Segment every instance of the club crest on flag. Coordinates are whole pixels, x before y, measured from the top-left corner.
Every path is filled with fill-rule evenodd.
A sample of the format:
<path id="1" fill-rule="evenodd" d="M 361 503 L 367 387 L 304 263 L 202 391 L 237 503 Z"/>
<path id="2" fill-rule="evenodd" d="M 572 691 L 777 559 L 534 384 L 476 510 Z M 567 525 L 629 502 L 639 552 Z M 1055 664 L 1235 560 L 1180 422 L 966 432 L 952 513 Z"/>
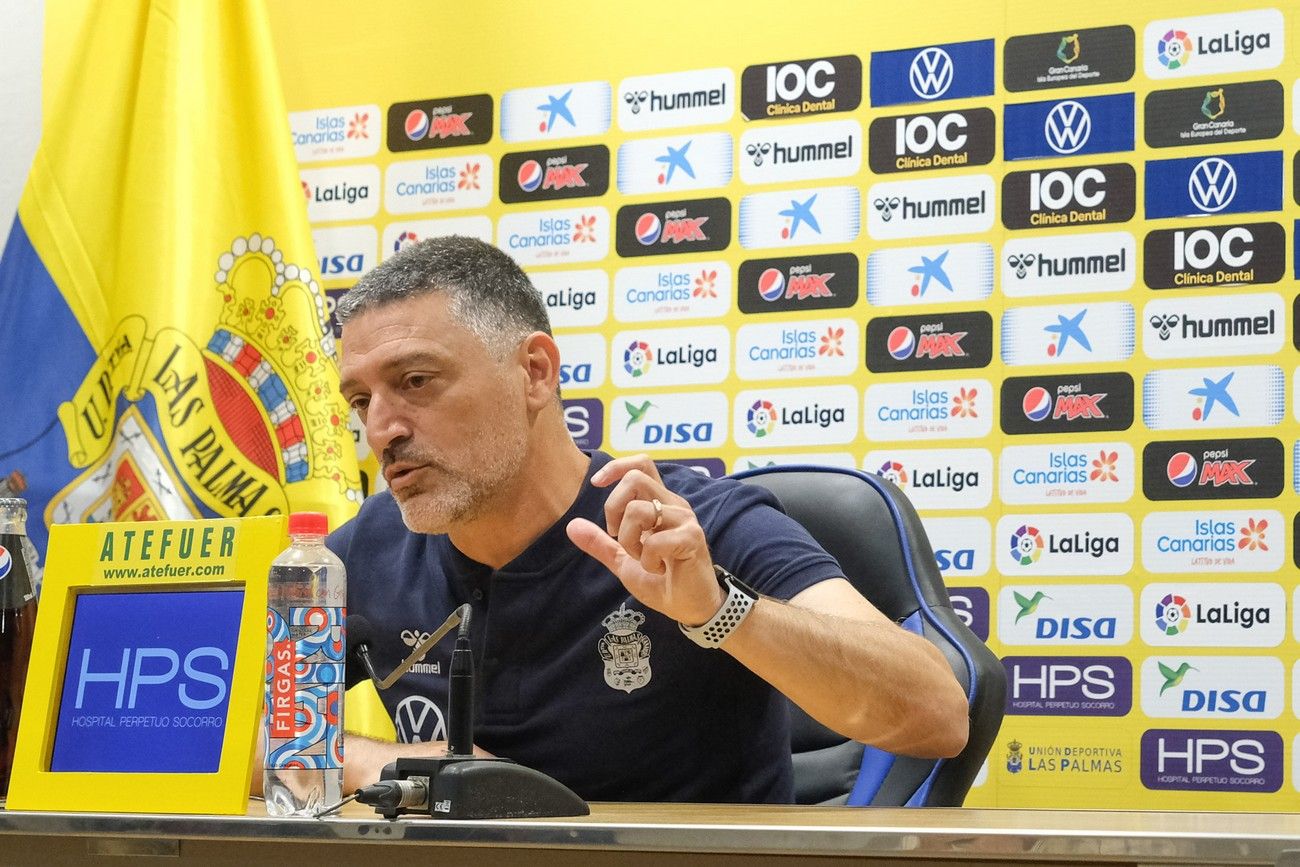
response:
<path id="1" fill-rule="evenodd" d="M 220 314 L 207 335 L 193 335 L 174 328 L 152 329 L 145 315 L 130 315 L 120 322 L 72 398 L 59 406 L 58 414 L 68 445 L 70 464 L 85 470 L 50 500 L 48 511 L 54 521 L 142 520 L 202 515 L 191 496 L 216 513 L 249 516 L 288 512 L 294 485 L 321 481 L 348 500 L 360 502 L 359 484 L 345 472 L 343 445 L 349 441 L 346 411 L 337 392 L 326 388 L 328 368 L 335 363 L 335 339 L 325 323 L 324 292 L 308 270 L 287 260 L 271 238 L 255 234 L 237 239 L 218 256 L 211 290 L 220 296 Z M 150 398 L 156 411 L 156 435 L 136 406 Z"/>

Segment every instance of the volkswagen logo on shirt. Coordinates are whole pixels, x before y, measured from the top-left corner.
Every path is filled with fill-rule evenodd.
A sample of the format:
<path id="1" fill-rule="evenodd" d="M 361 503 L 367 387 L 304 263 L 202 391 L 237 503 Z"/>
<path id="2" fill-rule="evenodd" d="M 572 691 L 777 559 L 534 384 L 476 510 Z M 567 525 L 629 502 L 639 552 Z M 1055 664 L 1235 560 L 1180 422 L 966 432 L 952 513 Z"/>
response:
<path id="1" fill-rule="evenodd" d="M 399 741 L 403 743 L 419 743 L 447 739 L 446 723 L 443 713 L 433 701 L 421 695 L 411 695 L 401 701 L 396 708 L 394 723 Z"/>

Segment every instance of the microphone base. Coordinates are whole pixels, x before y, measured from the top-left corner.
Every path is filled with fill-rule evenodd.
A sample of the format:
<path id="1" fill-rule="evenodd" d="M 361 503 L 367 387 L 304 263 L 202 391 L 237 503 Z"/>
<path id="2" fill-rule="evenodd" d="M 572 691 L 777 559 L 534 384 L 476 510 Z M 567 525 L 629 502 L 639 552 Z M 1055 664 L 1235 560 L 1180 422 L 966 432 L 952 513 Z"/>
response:
<path id="1" fill-rule="evenodd" d="M 429 796 L 427 805 L 419 808 L 398 807 L 387 809 L 375 808 L 386 818 L 393 819 L 400 815 L 415 815 L 441 819 L 499 819 L 583 816 L 591 813 L 586 802 L 554 778 L 508 759 L 450 755 L 430 758 L 400 758 L 386 766 L 381 775 L 381 780 L 427 777 Z"/>

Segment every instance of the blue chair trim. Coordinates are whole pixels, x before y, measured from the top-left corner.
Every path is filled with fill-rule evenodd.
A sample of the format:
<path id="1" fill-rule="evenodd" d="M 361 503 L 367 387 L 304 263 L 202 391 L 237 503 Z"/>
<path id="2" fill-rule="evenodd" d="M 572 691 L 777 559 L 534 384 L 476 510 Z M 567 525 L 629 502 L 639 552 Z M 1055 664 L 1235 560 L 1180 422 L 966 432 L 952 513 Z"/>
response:
<path id="1" fill-rule="evenodd" d="M 785 465 L 785 466 L 757 468 L 733 474 L 731 478 L 742 479 L 772 473 L 801 472 L 833 472 L 857 477 L 871 486 L 879 493 L 889 509 L 894 520 L 895 529 L 904 554 L 904 564 L 915 594 L 920 604 L 918 611 L 929 625 L 943 635 L 960 654 L 967 667 L 970 683 L 967 693 L 968 704 L 973 699 L 978 687 L 978 674 L 973 660 L 969 653 L 948 628 L 934 617 L 924 599 L 912 562 L 913 556 L 907 536 L 902 530 L 902 517 L 895 502 L 886 494 L 879 476 L 858 470 L 815 465 Z M 927 778 L 904 806 L 922 806 L 928 796 L 938 772 L 947 760 L 939 758 Z M 857 793 L 868 764 L 877 765 L 879 761 L 870 755 L 874 748 L 866 747 L 863 763 L 853 794 Z M 892 764 L 892 758 L 880 773 L 880 782 Z M 912 631 L 920 633 L 919 622 Z M 878 781 L 871 795 L 880 787 Z M 851 794 L 849 803 L 856 804 L 853 800 Z"/>

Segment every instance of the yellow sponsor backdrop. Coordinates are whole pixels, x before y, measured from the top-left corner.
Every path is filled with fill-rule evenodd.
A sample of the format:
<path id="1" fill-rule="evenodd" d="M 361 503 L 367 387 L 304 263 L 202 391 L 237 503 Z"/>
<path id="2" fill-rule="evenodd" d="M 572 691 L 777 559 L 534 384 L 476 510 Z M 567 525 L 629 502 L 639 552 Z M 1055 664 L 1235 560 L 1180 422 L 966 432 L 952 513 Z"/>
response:
<path id="1" fill-rule="evenodd" d="M 281 0 L 270 6 L 289 112 L 378 104 L 368 130 L 382 136 L 386 109 L 394 102 L 488 93 L 494 100 L 494 135 L 483 145 L 393 154 L 384 143 L 374 155 L 312 163 L 303 169 L 377 165 L 485 153 L 497 163 L 506 152 L 602 143 L 612 152 L 610 192 L 599 198 L 504 206 L 495 195 L 483 209 L 394 216 L 381 205 L 374 218 L 316 226 L 370 225 L 382 239 L 384 227 L 400 220 L 486 215 L 495 222 L 505 213 L 602 205 L 613 215 L 622 204 L 613 167 L 620 143 L 697 131 L 695 127 L 625 133 L 618 124 L 619 81 L 627 77 L 725 66 L 739 76 L 747 66 L 853 53 L 863 64 L 863 99 L 856 111 L 807 118 L 860 121 L 865 152 L 869 123 L 879 117 L 985 106 L 993 110 L 999 132 L 995 157 L 989 166 L 875 176 L 865 155 L 857 177 L 747 186 L 737 170 L 728 186 L 658 199 L 727 196 L 736 225 L 741 197 L 756 192 L 854 184 L 863 192 L 862 231 L 855 242 L 843 246 L 749 251 L 735 240 L 722 252 L 622 261 L 611 247 L 608 259 L 550 269 L 604 268 L 612 280 L 619 267 L 721 259 L 735 272 L 746 258 L 853 251 L 864 275 L 873 249 L 979 241 L 993 245 L 997 286 L 986 301 L 908 309 L 870 307 L 862 290 L 853 308 L 787 314 L 790 321 L 851 316 L 862 328 L 874 315 L 986 309 L 994 319 L 994 359 L 987 369 L 869 374 L 860 356 L 851 376 L 758 383 L 738 379 L 733 369 L 722 384 L 668 390 L 737 392 L 763 386 L 852 385 L 860 394 L 871 383 L 986 378 L 996 387 L 1008 376 L 1125 370 L 1135 379 L 1135 420 L 1128 431 L 1004 437 L 996 420 L 997 402 L 983 404 L 995 416 L 991 435 L 979 440 L 868 443 L 859 418 L 856 441 L 819 450 L 850 453 L 859 467 L 868 452 L 892 448 L 987 448 L 996 462 L 1007 445 L 1116 441 L 1132 446 L 1140 475 L 1142 448 L 1149 440 L 1274 436 L 1284 443 L 1286 474 L 1281 496 L 1271 500 L 1152 503 L 1144 498 L 1140 476 L 1127 502 L 1084 506 L 1077 511 L 1127 513 L 1133 520 L 1134 567 L 1126 575 L 1023 578 L 999 573 L 996 554 L 1009 540 L 993 537 L 988 572 L 974 579 L 949 579 L 952 585 L 983 585 L 993 602 L 990 644 L 1003 656 L 1126 656 L 1133 668 L 1132 710 L 1122 717 L 1008 716 L 989 758 L 989 770 L 967 800 L 971 806 L 1293 810 L 1300 806 L 1293 765 L 1298 724 L 1291 681 L 1296 655 L 1291 601 L 1296 581 L 1290 534 L 1297 503 L 1291 454 L 1298 433 L 1290 394 L 1297 362 L 1289 316 L 1281 351 L 1244 358 L 1190 358 L 1153 362 L 1143 354 L 1142 307 L 1151 300 L 1222 296 L 1225 311 L 1234 292 L 1278 292 L 1289 312 L 1294 295 L 1291 237 L 1297 210 L 1291 191 L 1291 160 L 1298 143 L 1292 120 L 1293 86 L 1300 71 L 1295 8 L 1281 5 L 1287 28 L 1284 60 L 1277 68 L 1156 82 L 1143 73 L 1144 29 L 1149 21 L 1266 7 L 1267 3 L 1176 2 L 1068 4 L 935 2 L 893 5 L 832 1 L 803 6 L 759 0 L 742 3 L 679 3 L 562 8 L 550 4 L 385 2 L 362 7 L 336 0 Z M 1148 290 L 1142 281 L 1142 241 L 1148 231 L 1192 223 L 1164 220 L 1148 227 L 1143 219 L 1144 160 L 1280 149 L 1283 153 L 1283 212 L 1205 219 L 1197 225 L 1273 221 L 1286 227 L 1287 267 L 1279 284 L 1231 290 Z M 1138 176 L 1134 220 L 1105 226 L 1010 232 L 998 220 L 983 234 L 876 242 L 867 235 L 868 189 L 875 182 L 992 174 L 1001 206 L 1001 177 L 1012 170 L 1130 163 Z M 1270 648 L 1152 647 L 1142 641 L 1141 623 L 1154 614 L 1138 605 L 1144 585 L 1206 582 L 1277 582 L 1287 595 L 1282 643 Z M 1284 372 L 1288 405 L 1281 424 L 1270 428 L 1151 432 L 1142 423 L 1142 378 L 1149 370 L 1236 365 L 1277 364 Z M 1277 732 L 1284 745 L 1278 792 L 1150 791 L 1139 774 L 1142 732 L 1163 728 Z M 1151 575 L 1142 569 L 1142 520 L 1150 511 L 1268 510 L 1281 512 L 1282 526 L 1268 528 L 1268 542 L 1285 550 L 1282 568 L 1270 573 L 1212 572 Z M 1285 124 L 1279 137 L 1270 140 L 1152 150 L 1143 143 L 1143 101 L 1152 90 L 1264 79 L 1281 81 L 1285 94 Z M 1179 656 L 1274 657 L 1283 668 L 1274 718 L 1152 719 L 1142 713 L 1142 667 L 1145 658 Z M 1127 584 L 1135 599 L 1131 642 L 1116 646 L 1004 647 L 998 640 L 998 590 L 1004 585 L 1033 585 Z M 1138 315 L 1137 348 L 1127 362 L 1010 368 L 1001 362 L 1000 314 L 1008 307 L 1125 301 Z M 1137 238 L 1137 279 L 1127 292 L 1010 299 L 1000 290 L 1002 249 L 1008 238 L 1039 238 L 1075 232 L 1125 231 Z M 1135 151 L 1004 163 L 1003 105 L 1113 93 L 1136 93 Z M 1127 82 L 1009 93 L 1002 82 L 1003 47 L 1010 36 L 1126 24 L 1136 32 L 1135 72 Z M 990 97 L 872 108 L 869 94 L 871 52 L 988 38 L 995 39 L 995 94 Z M 501 97 L 508 90 L 588 81 L 609 82 L 614 102 L 609 132 L 597 137 L 506 144 L 500 136 Z M 1004 514 L 1071 512 L 1069 505 L 1004 506 L 996 483 L 991 505 L 984 509 L 926 512 L 927 517 L 984 517 L 993 528 Z M 597 397 L 604 403 L 606 449 L 619 390 L 610 378 L 592 390 L 568 389 L 565 397 Z M 733 305 L 722 318 L 646 323 L 653 326 L 741 325 L 778 317 L 746 317 Z M 732 134 L 738 168 L 741 134 L 756 125 L 744 119 L 738 107 L 728 122 L 697 130 Z M 730 469 L 743 454 L 731 436 L 721 449 L 662 456 L 721 457 Z M 1258 762 L 1234 755 L 1207 763 L 1210 769 L 1228 768 L 1233 760 L 1247 777 Z M 596 331 L 612 342 L 615 333 L 640 326 L 617 321 L 612 313 Z M 797 120 L 759 122 L 773 131 Z M 373 456 L 364 465 L 373 479 Z"/>

